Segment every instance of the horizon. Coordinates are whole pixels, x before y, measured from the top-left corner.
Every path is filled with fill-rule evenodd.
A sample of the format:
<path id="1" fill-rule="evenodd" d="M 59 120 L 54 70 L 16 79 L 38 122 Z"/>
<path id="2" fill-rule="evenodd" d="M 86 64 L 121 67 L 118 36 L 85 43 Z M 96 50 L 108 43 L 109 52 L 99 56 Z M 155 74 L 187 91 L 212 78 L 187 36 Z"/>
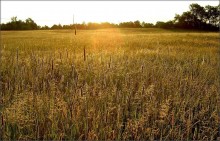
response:
<path id="1" fill-rule="evenodd" d="M 193 3 L 197 3 L 202 6 L 210 5 L 215 6 L 219 5 L 218 1 L 162 1 L 91 1 L 42 1 L 21 1 L 23 2 L 2 1 L 1 6 L 1 23 L 6 23 L 11 21 L 11 17 L 17 17 L 17 19 L 24 21 L 25 19 L 30 18 L 34 20 L 38 25 L 42 26 L 46 25 L 50 27 L 55 24 L 68 25 L 73 24 L 73 14 L 74 16 L 74 23 L 81 24 L 85 22 L 86 24 L 90 22 L 95 23 L 101 23 L 106 22 L 110 23 L 117 24 L 124 22 L 134 21 L 139 20 L 140 22 L 151 23 L 155 24 L 157 21 L 161 21 L 165 22 L 171 20 L 175 17 L 175 14 L 181 14 L 184 12 L 189 10 L 189 5 Z"/>

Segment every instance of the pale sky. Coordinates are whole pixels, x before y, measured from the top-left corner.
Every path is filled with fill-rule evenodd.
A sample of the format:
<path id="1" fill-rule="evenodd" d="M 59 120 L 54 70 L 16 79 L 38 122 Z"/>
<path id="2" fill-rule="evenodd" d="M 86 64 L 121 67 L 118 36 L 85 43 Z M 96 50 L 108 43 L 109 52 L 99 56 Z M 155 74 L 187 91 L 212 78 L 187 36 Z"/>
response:
<path id="1" fill-rule="evenodd" d="M 217 6 L 219 3 L 219 1 L 1 1 L 1 23 L 5 23 L 10 21 L 11 17 L 16 16 L 19 20 L 24 20 L 30 17 L 39 25 L 43 26 L 44 25 L 52 26 L 54 24 L 61 24 L 61 25 L 73 23 L 73 13 L 74 17 L 75 23 L 90 22 L 104 22 L 117 23 L 137 20 L 146 22 L 151 23 L 155 23 L 158 21 L 166 21 L 174 19 L 175 14 L 181 14 L 184 12 L 189 10 L 189 5 L 193 3 L 197 3 L 202 6 L 208 5 Z"/>

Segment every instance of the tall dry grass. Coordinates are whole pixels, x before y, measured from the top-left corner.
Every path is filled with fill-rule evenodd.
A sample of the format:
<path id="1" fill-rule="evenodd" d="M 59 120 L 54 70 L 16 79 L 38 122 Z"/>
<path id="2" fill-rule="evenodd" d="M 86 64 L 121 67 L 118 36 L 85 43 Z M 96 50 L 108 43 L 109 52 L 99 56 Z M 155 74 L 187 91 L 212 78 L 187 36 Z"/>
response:
<path id="1" fill-rule="evenodd" d="M 72 31 L 18 31 L 2 32 L 2 38 L 0 79 L 1 93 L 0 103 L 1 129 L 1 139 L 6 140 L 12 139 L 21 140 L 41 139 L 48 140 L 74 139 L 99 140 L 202 140 L 216 140 L 219 135 L 219 54 L 219 37 L 217 33 L 200 33 L 176 32 L 153 29 L 146 30 L 136 29 L 110 29 L 108 30 L 78 31 L 77 36 L 73 36 Z"/>

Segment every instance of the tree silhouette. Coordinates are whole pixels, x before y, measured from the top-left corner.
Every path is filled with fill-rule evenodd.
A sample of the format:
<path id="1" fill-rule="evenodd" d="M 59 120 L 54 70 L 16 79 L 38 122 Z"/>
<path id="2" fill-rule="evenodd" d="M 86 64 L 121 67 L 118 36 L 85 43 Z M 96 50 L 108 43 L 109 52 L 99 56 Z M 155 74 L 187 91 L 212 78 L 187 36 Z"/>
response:
<path id="1" fill-rule="evenodd" d="M 181 14 L 176 14 L 173 20 L 167 21 L 168 22 L 158 21 L 155 26 L 151 23 L 140 22 L 139 20 L 126 22 L 122 22 L 118 24 L 113 24 L 108 22 L 100 23 L 95 23 L 91 22 L 87 24 L 84 22 L 81 24 L 75 24 L 78 30 L 79 29 L 92 29 L 109 28 L 113 28 L 117 27 L 122 28 L 151 28 L 153 27 L 170 29 L 173 28 L 191 29 L 202 30 L 215 30 L 215 31 L 219 30 L 220 14 L 220 5 L 216 6 L 212 6 L 208 5 L 204 7 L 203 7 L 196 3 L 192 3 L 189 7 L 189 11 L 184 12 Z M 24 21 L 18 20 L 16 16 L 11 18 L 11 21 L 5 24 L 1 24 L 1 30 L 29 30 L 44 29 L 42 30 L 49 29 L 73 29 L 73 25 L 67 25 L 55 24 L 50 28 L 46 25 L 42 27 L 38 26 L 31 18 L 29 18 Z"/>
<path id="2" fill-rule="evenodd" d="M 191 4 L 190 7 L 190 11 L 185 12 L 181 15 L 176 14 L 174 21 L 175 27 L 179 28 L 190 29 L 194 29 L 211 30 L 218 30 L 219 24 L 219 5 L 217 6 L 207 6 L 203 7 L 197 4 Z"/>

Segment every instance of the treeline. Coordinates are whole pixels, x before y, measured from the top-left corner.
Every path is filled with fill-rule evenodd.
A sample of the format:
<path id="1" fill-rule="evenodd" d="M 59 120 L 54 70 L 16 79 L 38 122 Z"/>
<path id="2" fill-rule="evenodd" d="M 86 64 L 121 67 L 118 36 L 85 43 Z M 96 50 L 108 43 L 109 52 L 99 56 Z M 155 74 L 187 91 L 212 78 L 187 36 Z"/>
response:
<path id="1" fill-rule="evenodd" d="M 17 20 L 17 17 L 12 17 L 11 20 L 11 22 L 9 22 L 6 24 L 1 24 L 1 30 L 33 30 L 40 29 L 40 25 L 39 27 L 31 18 L 26 19 L 25 21 L 19 20 Z"/>
<path id="2" fill-rule="evenodd" d="M 81 24 L 69 25 L 54 24 L 53 26 L 49 27 L 45 25 L 46 26 L 40 26 L 35 23 L 31 18 L 26 19 L 25 21 L 17 20 L 17 17 L 12 17 L 10 22 L 9 22 L 5 24 L 1 24 L 1 30 L 34 30 L 41 29 L 39 30 L 58 29 L 74 29 L 75 27 L 78 29 L 90 29 L 111 28 L 153 28 L 153 27 L 170 29 L 175 28 L 186 29 L 207 30 L 212 30 L 214 31 L 219 30 L 220 12 L 220 5 L 216 6 L 212 6 L 208 5 L 204 7 L 203 7 L 198 4 L 191 4 L 189 7 L 190 11 L 185 12 L 181 15 L 176 14 L 176 15 L 173 20 L 171 20 L 167 22 L 158 21 L 155 25 L 151 23 L 147 23 L 138 21 L 139 20 L 132 22 L 133 21 L 128 22 L 124 22 L 117 24 L 110 23 L 106 22 L 102 23 L 93 23 L 91 22 L 86 24 L 85 22 Z"/>
<path id="3" fill-rule="evenodd" d="M 71 25 L 63 25 L 63 26 L 59 24 L 60 25 L 53 25 L 50 29 L 74 29 L 76 27 L 78 29 L 95 29 L 112 28 L 146 28 L 155 27 L 152 23 L 148 23 L 142 22 L 141 24 L 141 22 L 137 20 L 138 21 L 131 22 L 133 21 L 128 22 L 124 22 L 117 24 L 106 22 L 100 23 L 96 23 L 90 22 L 86 24 L 86 23 Z M 42 27 L 42 29 L 49 29 L 48 27 L 44 26 L 46 27 Z"/>
<path id="4" fill-rule="evenodd" d="M 176 15 L 173 20 L 166 22 L 157 22 L 156 25 L 157 27 L 164 28 L 179 28 L 188 29 L 207 30 L 219 30 L 220 25 L 220 5 L 216 6 L 212 6 L 208 5 L 204 7 L 201 6 L 197 4 L 192 4 L 190 6 L 189 5 L 190 11 L 185 12 L 181 15 L 176 14 Z"/>

